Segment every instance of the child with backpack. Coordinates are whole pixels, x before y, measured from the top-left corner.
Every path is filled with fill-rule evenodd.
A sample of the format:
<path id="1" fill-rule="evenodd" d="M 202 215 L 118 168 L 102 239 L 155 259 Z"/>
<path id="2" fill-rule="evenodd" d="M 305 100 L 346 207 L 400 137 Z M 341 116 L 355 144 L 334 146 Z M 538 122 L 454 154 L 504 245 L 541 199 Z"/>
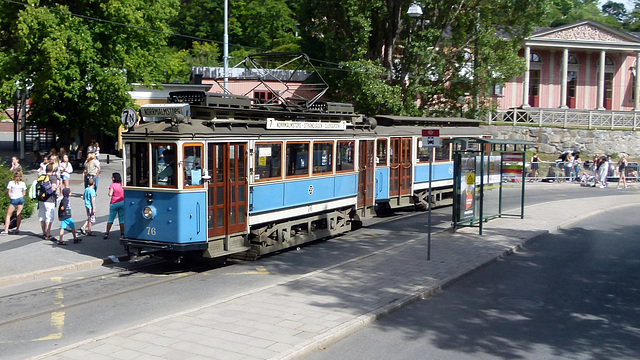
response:
<path id="1" fill-rule="evenodd" d="M 43 239 L 48 240 L 52 240 L 50 234 L 52 224 L 55 218 L 56 202 L 55 192 L 57 188 L 58 181 L 57 177 L 53 173 L 53 165 L 49 164 L 46 167 L 46 174 L 38 177 L 37 181 L 36 196 L 38 200 L 38 207 L 39 209 L 38 216 L 43 232 Z"/>
<path id="2" fill-rule="evenodd" d="M 96 193 L 94 187 L 94 179 L 90 177 L 87 181 L 87 186 L 84 191 L 83 197 L 87 216 L 87 219 L 81 227 L 80 232 L 84 235 L 93 236 L 92 229 L 92 224 L 95 223 L 95 203 Z M 85 226 L 88 229 L 85 233 Z"/>
<path id="3" fill-rule="evenodd" d="M 61 223 L 60 231 L 59 236 L 58 245 L 67 245 L 67 242 L 63 240 L 64 232 L 68 227 L 71 231 L 74 239 L 74 243 L 81 241 L 76 235 L 75 226 L 74 222 L 72 218 L 70 203 L 69 198 L 71 192 L 70 188 L 64 188 L 62 191 L 63 199 L 62 199 L 58 208 L 58 216 Z"/>

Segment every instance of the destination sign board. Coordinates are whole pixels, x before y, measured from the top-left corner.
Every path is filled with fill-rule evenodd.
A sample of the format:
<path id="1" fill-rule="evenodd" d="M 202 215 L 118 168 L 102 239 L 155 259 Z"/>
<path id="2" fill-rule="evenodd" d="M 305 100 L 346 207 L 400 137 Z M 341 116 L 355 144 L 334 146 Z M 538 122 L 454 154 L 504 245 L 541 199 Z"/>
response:
<path id="1" fill-rule="evenodd" d="M 347 126 L 346 121 L 334 122 L 316 122 L 294 121 L 279 121 L 272 118 L 267 118 L 267 129 L 282 130 L 346 130 Z"/>
<path id="2" fill-rule="evenodd" d="M 178 114 L 184 115 L 186 117 L 191 117 L 190 108 L 189 104 L 149 104 L 140 106 L 140 114 L 144 122 L 153 122 L 172 117 L 173 115 Z"/>

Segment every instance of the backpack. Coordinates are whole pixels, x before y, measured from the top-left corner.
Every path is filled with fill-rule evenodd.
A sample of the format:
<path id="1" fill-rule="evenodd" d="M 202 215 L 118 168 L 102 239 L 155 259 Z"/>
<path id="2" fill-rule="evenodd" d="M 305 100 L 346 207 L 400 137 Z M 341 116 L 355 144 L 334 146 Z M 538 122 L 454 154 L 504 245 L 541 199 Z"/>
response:
<path id="1" fill-rule="evenodd" d="M 53 193 L 53 189 L 48 175 L 40 175 L 37 180 L 36 196 L 39 201 L 44 201 L 48 200 Z"/>

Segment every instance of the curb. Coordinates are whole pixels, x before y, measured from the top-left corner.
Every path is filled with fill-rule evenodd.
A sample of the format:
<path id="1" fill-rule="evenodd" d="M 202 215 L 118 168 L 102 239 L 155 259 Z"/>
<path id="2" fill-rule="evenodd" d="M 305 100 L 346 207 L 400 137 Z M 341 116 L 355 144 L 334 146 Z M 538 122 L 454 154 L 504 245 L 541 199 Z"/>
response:
<path id="1" fill-rule="evenodd" d="M 0 285 L 6 285 L 15 282 L 25 280 L 33 280 L 65 272 L 82 270 L 84 269 L 108 265 L 115 263 L 109 256 L 108 258 L 89 260 L 72 264 L 64 265 L 56 267 L 34 271 L 2 277 L 0 277 Z M 128 260 L 128 255 L 119 255 L 115 256 L 119 262 Z"/>

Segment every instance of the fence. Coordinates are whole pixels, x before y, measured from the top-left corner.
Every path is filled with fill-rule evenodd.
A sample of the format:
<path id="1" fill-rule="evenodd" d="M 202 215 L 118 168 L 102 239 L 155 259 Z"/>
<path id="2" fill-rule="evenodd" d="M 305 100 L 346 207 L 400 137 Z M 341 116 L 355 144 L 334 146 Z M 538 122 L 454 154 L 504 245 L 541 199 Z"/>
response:
<path id="1" fill-rule="evenodd" d="M 592 161 L 585 161 L 577 172 L 575 167 L 573 168 L 565 166 L 570 163 L 559 161 L 554 162 L 540 162 L 534 163 L 530 162 L 526 163 L 526 175 L 525 177 L 527 181 L 560 182 L 559 181 L 579 181 L 583 180 L 585 176 L 591 181 L 594 174 Z M 639 182 L 639 163 L 630 161 L 625 169 L 626 180 L 630 182 Z M 611 162 L 609 166 L 609 172 L 607 178 L 609 182 L 617 182 L 619 178 L 618 167 L 616 162 Z M 533 165 L 537 165 L 537 176 L 533 176 Z"/>
<path id="2" fill-rule="evenodd" d="M 565 128 L 612 129 L 631 129 L 635 131 L 639 125 L 640 119 L 637 112 L 631 111 L 613 111 L 591 110 L 559 109 L 552 109 L 533 108 L 529 109 L 518 109 L 498 110 L 488 114 L 488 122 L 490 125 L 495 122 L 506 123 L 510 123 L 515 126 L 520 125 L 553 126 Z"/>

